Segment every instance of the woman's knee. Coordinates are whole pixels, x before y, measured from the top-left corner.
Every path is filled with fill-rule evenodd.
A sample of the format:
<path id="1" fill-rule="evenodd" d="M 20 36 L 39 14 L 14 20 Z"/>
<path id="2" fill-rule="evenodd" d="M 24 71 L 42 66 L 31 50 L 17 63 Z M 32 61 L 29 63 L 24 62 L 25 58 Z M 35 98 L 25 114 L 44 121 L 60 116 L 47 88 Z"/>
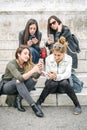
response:
<path id="1" fill-rule="evenodd" d="M 57 82 L 50 79 L 45 82 L 45 87 L 48 89 L 50 89 L 58 86 L 58 83 Z"/>
<path id="2" fill-rule="evenodd" d="M 60 83 L 61 86 L 68 86 L 69 82 L 66 78 L 64 81 L 63 79 Z"/>
<path id="3" fill-rule="evenodd" d="M 35 90 L 35 86 L 37 82 L 38 81 L 34 81 L 32 78 L 30 78 L 24 82 L 25 86 L 27 87 L 28 91 Z"/>

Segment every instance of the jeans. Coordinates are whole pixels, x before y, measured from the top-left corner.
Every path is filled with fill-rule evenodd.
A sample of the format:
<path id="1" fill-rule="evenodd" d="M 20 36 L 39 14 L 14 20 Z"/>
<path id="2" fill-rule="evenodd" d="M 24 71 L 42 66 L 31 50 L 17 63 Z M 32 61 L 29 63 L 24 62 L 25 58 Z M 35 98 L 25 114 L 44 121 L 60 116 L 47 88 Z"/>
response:
<path id="1" fill-rule="evenodd" d="M 59 81 L 55 81 L 50 79 L 45 82 L 45 87 L 42 92 L 37 102 L 40 104 L 44 102 L 45 98 L 50 94 L 57 93 L 62 93 L 62 92 L 67 94 L 73 102 L 75 106 L 80 106 L 79 102 L 75 93 L 73 89 L 70 85 L 68 80 L 64 79 L 66 80 Z"/>
<path id="2" fill-rule="evenodd" d="M 32 55 L 32 59 L 33 63 L 37 64 L 39 60 L 40 56 L 40 52 L 38 52 L 35 48 L 31 47 L 30 46 L 30 50 Z"/>
<path id="3" fill-rule="evenodd" d="M 3 94 L 10 95 L 14 95 L 18 94 L 26 100 L 30 105 L 34 103 L 34 101 L 30 95 L 30 93 L 28 93 L 32 90 L 35 90 L 34 85 L 35 87 L 36 82 L 37 81 L 35 81 L 31 78 L 29 78 L 29 79 L 23 82 L 17 83 L 16 84 L 16 79 L 10 80 L 12 81 L 8 81 L 4 84 L 3 89 L 2 95 Z"/>

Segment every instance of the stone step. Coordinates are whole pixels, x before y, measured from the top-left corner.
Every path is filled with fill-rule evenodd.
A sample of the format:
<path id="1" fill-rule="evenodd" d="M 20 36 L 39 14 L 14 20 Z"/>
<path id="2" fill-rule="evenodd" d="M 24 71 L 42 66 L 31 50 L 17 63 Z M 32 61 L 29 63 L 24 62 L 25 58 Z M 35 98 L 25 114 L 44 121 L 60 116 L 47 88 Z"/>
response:
<path id="1" fill-rule="evenodd" d="M 87 87 L 87 73 L 76 73 L 77 77 L 82 81 L 83 81 L 84 84 L 83 87 Z M 36 85 L 36 88 L 43 88 L 46 80 L 46 77 L 42 76 L 40 76 L 40 79 L 39 77 L 38 81 Z"/>
<path id="2" fill-rule="evenodd" d="M 46 106 L 72 106 L 73 104 L 70 98 L 65 94 L 50 94 L 46 99 L 44 103 L 41 105 Z M 83 88 L 82 92 L 80 93 L 76 93 L 77 96 L 79 101 L 82 106 L 85 105 L 87 105 L 87 88 Z M 31 95 L 34 100 L 37 101 L 38 98 L 41 93 L 42 89 L 41 90 L 40 88 L 36 90 L 31 92 Z M 6 95 L 2 95 L 0 98 L 0 106 L 7 106 L 7 104 L 5 102 L 7 96 Z M 24 106 L 29 106 L 29 105 L 23 98 L 23 102 L 22 102 Z"/>
<path id="3" fill-rule="evenodd" d="M 76 73 L 77 77 L 82 81 L 83 81 L 84 85 L 83 86 L 84 88 L 87 87 L 87 73 Z M 42 76 L 39 77 L 41 78 L 39 78 L 35 87 L 38 88 L 43 88 L 46 80 L 46 77 Z M 0 74 L 0 80 L 2 75 L 3 74 Z"/>

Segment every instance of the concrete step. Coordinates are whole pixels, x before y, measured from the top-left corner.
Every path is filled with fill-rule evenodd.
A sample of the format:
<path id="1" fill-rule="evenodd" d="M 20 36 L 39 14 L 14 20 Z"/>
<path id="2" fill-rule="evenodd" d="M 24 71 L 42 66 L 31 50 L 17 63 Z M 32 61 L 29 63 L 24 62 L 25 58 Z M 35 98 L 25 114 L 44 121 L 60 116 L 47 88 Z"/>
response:
<path id="1" fill-rule="evenodd" d="M 50 94 L 46 99 L 44 103 L 42 104 L 45 106 L 55 106 L 59 105 L 57 106 L 61 106 L 65 105 L 63 106 L 69 106 L 74 104 L 72 102 L 66 94 L 56 94 L 58 95 L 54 94 Z M 81 93 L 76 93 L 81 104 L 82 105 L 87 105 L 87 74 L 82 73 L 81 75 L 81 73 L 77 73 L 77 75 L 84 83 L 83 89 Z M 35 87 L 36 87 L 36 90 L 31 92 L 31 95 L 36 102 L 38 98 L 41 93 L 41 92 L 43 89 L 45 85 L 46 77 L 42 76 L 39 77 L 41 78 L 39 78 L 37 83 Z M 6 96 L 6 95 L 2 95 L 0 98 L 0 106 L 8 106 L 5 104 Z M 28 106 L 29 104 L 24 100 L 23 99 L 23 104 L 24 106 Z"/>
<path id="2" fill-rule="evenodd" d="M 76 73 L 77 77 L 82 81 L 83 81 L 84 85 L 83 87 L 87 87 L 87 73 Z M 40 87 L 38 88 L 43 88 L 46 80 L 46 77 L 42 76 L 41 75 L 39 79 L 38 80 L 38 81 L 36 85 L 36 89 L 37 88 Z"/>
<path id="3" fill-rule="evenodd" d="M 46 106 L 72 106 L 73 104 L 70 98 L 65 94 L 50 94 L 46 99 L 44 103 L 41 105 Z M 83 89 L 81 93 L 76 93 L 77 96 L 79 101 L 82 106 L 87 105 L 87 88 L 83 88 Z M 42 89 L 43 88 L 38 88 L 34 91 L 30 92 L 31 95 L 34 100 L 37 101 L 37 98 L 38 100 L 40 93 L 41 95 Z M 7 104 L 5 102 L 7 96 L 6 95 L 2 95 L 0 98 L 0 106 L 7 106 Z M 24 106 L 29 106 L 29 105 L 23 98 L 23 102 L 22 102 Z"/>

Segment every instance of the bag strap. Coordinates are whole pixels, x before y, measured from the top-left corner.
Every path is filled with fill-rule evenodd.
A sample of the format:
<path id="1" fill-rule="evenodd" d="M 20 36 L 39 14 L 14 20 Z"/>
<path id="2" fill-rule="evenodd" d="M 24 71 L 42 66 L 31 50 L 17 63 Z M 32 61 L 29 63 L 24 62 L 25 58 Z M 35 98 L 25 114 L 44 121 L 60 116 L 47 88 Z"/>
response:
<path id="1" fill-rule="evenodd" d="M 71 53 L 76 54 L 77 54 L 77 52 L 73 52 L 68 45 L 67 47 Z"/>

